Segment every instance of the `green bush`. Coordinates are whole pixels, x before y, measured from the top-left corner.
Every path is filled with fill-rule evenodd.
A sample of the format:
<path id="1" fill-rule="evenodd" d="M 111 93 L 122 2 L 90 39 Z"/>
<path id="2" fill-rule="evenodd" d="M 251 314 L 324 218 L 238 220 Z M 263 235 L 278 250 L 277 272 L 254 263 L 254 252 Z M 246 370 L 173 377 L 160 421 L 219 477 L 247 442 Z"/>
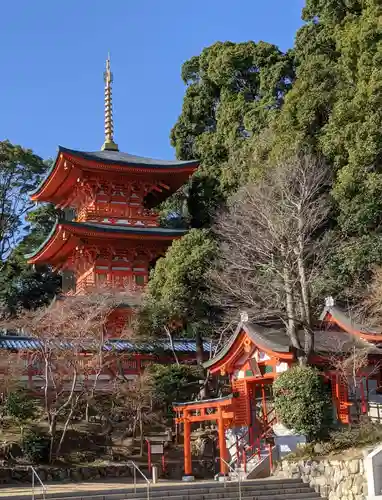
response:
<path id="1" fill-rule="evenodd" d="M 156 403 L 166 408 L 167 415 L 172 417 L 172 404 L 175 402 L 183 402 L 192 400 L 200 391 L 200 385 L 199 381 L 204 379 L 203 371 L 200 366 L 179 365 L 153 365 L 149 368 L 155 394 Z"/>
<path id="2" fill-rule="evenodd" d="M 5 403 L 4 409 L 6 415 L 10 417 L 20 428 L 22 433 L 25 425 L 30 421 L 36 418 L 38 411 L 36 401 L 32 399 L 30 395 L 24 390 L 20 390 L 15 392 L 11 392 L 7 397 Z"/>
<path id="3" fill-rule="evenodd" d="M 289 370 L 281 374 L 275 381 L 273 385 L 275 407 L 279 420 L 289 428 L 306 435 L 309 440 L 319 437 L 328 432 L 331 418 L 331 403 L 329 393 L 323 382 L 322 378 L 317 370 L 308 366 L 294 366 Z"/>
<path id="4" fill-rule="evenodd" d="M 23 437 L 22 446 L 25 458 L 26 458 L 33 463 L 37 463 L 46 462 L 49 460 L 50 440 L 48 436 L 42 433 L 32 431 L 28 431 Z"/>

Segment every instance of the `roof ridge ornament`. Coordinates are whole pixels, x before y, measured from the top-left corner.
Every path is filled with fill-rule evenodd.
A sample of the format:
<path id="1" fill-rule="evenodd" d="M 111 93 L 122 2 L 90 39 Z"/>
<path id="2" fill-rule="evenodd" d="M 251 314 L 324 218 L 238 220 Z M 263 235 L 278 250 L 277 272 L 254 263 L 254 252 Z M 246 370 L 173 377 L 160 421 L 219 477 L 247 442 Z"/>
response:
<path id="1" fill-rule="evenodd" d="M 329 308 L 333 307 L 335 306 L 335 302 L 333 297 L 331 296 L 329 296 L 325 298 L 325 306 Z"/>
<path id="2" fill-rule="evenodd" d="M 106 62 L 106 71 L 104 72 L 105 90 L 105 141 L 101 149 L 104 150 L 114 151 L 118 151 L 118 145 L 114 141 L 113 135 L 114 133 L 113 115 L 112 100 L 112 88 L 113 76 L 110 69 L 110 52 L 108 55 Z"/>
<path id="3" fill-rule="evenodd" d="M 249 316 L 247 312 L 245 311 L 241 311 L 240 314 L 240 319 L 241 323 L 247 323 L 249 320 Z"/>

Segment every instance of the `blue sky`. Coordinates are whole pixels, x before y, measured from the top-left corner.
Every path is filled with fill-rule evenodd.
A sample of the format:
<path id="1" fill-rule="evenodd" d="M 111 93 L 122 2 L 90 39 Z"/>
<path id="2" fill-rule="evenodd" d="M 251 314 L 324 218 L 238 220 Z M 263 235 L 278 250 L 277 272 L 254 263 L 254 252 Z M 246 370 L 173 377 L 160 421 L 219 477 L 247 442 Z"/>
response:
<path id="1" fill-rule="evenodd" d="M 180 73 L 182 63 L 216 41 L 269 41 L 285 49 L 292 46 L 295 33 L 301 23 L 300 15 L 304 0 L 163 0 L 13 0 L 5 0 L 1 3 L 2 25 L 0 33 L 0 140 L 7 139 L 30 148 L 45 158 L 55 156 L 58 145 L 81 150 L 98 150 L 103 142 L 103 73 L 107 51 L 111 53 L 114 88 L 115 139 L 121 150 L 134 154 L 168 159 L 175 157 L 169 141 L 169 133 L 181 110 L 184 88 Z"/>

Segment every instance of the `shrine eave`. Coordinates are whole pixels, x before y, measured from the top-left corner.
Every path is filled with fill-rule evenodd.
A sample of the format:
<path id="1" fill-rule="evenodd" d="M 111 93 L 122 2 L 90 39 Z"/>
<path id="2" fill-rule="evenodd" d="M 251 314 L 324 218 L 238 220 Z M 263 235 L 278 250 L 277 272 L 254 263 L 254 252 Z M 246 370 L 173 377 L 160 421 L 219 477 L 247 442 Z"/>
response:
<path id="1" fill-rule="evenodd" d="M 256 347 L 261 351 L 265 352 L 268 356 L 281 360 L 288 360 L 293 361 L 295 358 L 295 351 L 292 345 L 291 340 L 284 329 L 267 328 L 253 323 L 241 322 L 225 346 L 211 359 L 203 363 L 204 367 L 214 373 L 229 365 L 232 366 L 237 362 L 245 351 L 252 353 Z M 350 351 L 356 346 L 360 348 L 366 348 L 370 354 L 381 354 L 382 351 L 375 346 L 366 339 L 343 330 L 323 330 L 314 330 L 313 334 L 314 340 L 314 354 L 326 356 L 336 354 L 342 354 Z M 301 344 L 304 345 L 304 331 L 298 331 L 297 336 Z M 245 344 L 249 341 L 250 345 Z"/>
<path id="2" fill-rule="evenodd" d="M 225 346 L 211 359 L 203 363 L 204 368 L 215 371 L 216 368 L 229 359 L 239 357 L 244 339 L 247 336 L 255 346 L 267 353 L 280 359 L 293 359 L 293 354 L 291 350 L 289 338 L 282 334 L 279 330 L 275 330 L 250 323 L 244 322 L 240 322 L 235 331 Z M 234 356 L 236 352 L 238 356 Z"/>
<path id="3" fill-rule="evenodd" d="M 57 204 L 59 200 L 64 200 L 68 196 L 76 182 L 81 178 L 83 172 L 107 173 L 109 175 L 132 175 L 135 179 L 149 176 L 151 180 L 166 183 L 170 191 L 168 195 L 177 190 L 198 167 L 198 161 L 158 160 L 133 155 L 116 151 L 107 150 L 92 152 L 83 152 L 69 149 L 59 146 L 55 162 L 46 174 L 40 185 L 30 194 L 32 201 L 50 201 Z"/>
<path id="4" fill-rule="evenodd" d="M 381 330 L 371 329 L 359 323 L 352 317 L 350 313 L 347 313 L 339 307 L 334 305 L 326 305 L 319 319 L 327 324 L 333 324 L 350 334 L 362 338 L 362 339 L 373 343 L 382 341 L 382 335 Z"/>
<path id="5" fill-rule="evenodd" d="M 200 409 L 204 407 L 216 406 L 226 406 L 232 404 L 234 396 L 233 394 L 229 394 L 229 395 L 217 398 L 205 399 L 193 401 L 183 402 L 174 402 L 172 405 L 175 410 L 180 409 L 186 407 L 196 407 Z"/>
<path id="6" fill-rule="evenodd" d="M 24 256 L 30 264 L 43 263 L 49 263 L 55 266 L 58 262 L 62 262 L 80 242 L 82 238 L 91 238 L 104 240 L 123 240 L 161 242 L 169 242 L 186 234 L 187 230 L 179 229 L 171 229 L 155 227 L 151 228 L 145 227 L 135 227 L 109 224 L 93 223 L 87 223 L 68 221 L 57 221 L 51 232 L 43 243 L 32 253 Z"/>

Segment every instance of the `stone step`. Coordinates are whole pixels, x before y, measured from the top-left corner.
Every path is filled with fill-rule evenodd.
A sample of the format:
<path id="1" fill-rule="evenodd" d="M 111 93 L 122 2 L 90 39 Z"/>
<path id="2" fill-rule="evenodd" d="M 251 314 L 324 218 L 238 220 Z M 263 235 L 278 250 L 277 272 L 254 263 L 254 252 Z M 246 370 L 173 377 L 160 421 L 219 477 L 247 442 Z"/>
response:
<path id="1" fill-rule="evenodd" d="M 236 483 L 234 487 L 213 491 L 206 489 L 200 489 L 186 490 L 180 489 L 172 492 L 158 491 L 151 489 L 150 496 L 153 498 L 161 498 L 165 496 L 172 499 L 173 495 L 185 497 L 190 499 L 194 499 L 202 497 L 206 500 L 213 500 L 217 495 L 221 498 L 229 498 L 234 493 L 238 493 L 238 483 Z M 261 490 L 253 488 L 246 488 L 242 485 L 241 490 L 243 494 L 261 497 L 266 496 L 271 496 L 275 494 L 311 493 L 315 493 L 308 487 L 278 488 Z M 130 493 L 131 498 L 140 498 L 143 492 L 137 493 Z"/>
<path id="2" fill-rule="evenodd" d="M 45 495 L 45 499 L 66 500 L 112 500 L 147 499 L 147 489 L 144 483 L 138 484 L 135 494 L 132 483 L 123 485 L 110 483 L 109 488 L 106 483 L 78 483 L 80 484 L 56 485 L 49 485 Z M 198 482 L 186 484 L 182 482 L 177 483 L 169 482 L 150 486 L 150 497 L 154 500 L 209 500 L 222 499 L 229 500 L 238 498 L 238 482 Z M 261 480 L 249 480 L 241 483 L 242 499 L 255 500 L 277 500 L 316 499 L 320 498 L 308 485 L 297 479 L 265 479 Z M 0 497 L 16 500 L 31 500 L 31 488 L 0 488 Z M 44 498 L 40 494 L 40 489 L 35 487 L 35 500 Z"/>
<path id="3" fill-rule="evenodd" d="M 319 500 L 322 498 L 316 493 L 305 493 L 307 492 L 289 494 L 275 493 L 271 495 L 259 497 L 257 494 L 248 492 L 242 493 L 241 500 Z M 83 493 L 76 496 L 66 496 L 57 498 L 57 500 L 122 500 L 147 500 L 148 498 L 147 492 L 142 492 L 141 496 L 136 496 L 133 494 L 111 494 L 111 493 L 103 495 L 84 495 Z M 157 500 L 211 500 L 210 497 L 206 497 L 205 495 L 190 496 L 186 495 L 165 495 L 152 497 L 150 493 L 150 498 L 154 498 Z M 227 500 L 238 500 L 239 496 L 238 491 L 236 491 L 223 496 L 217 492 L 213 497 L 214 500 L 218 500 L 222 499 Z M 34 498 L 37 500 L 42 500 L 51 498 L 47 496 L 45 497 L 36 494 Z M 28 497 L 30 500 L 31 496 Z"/>

